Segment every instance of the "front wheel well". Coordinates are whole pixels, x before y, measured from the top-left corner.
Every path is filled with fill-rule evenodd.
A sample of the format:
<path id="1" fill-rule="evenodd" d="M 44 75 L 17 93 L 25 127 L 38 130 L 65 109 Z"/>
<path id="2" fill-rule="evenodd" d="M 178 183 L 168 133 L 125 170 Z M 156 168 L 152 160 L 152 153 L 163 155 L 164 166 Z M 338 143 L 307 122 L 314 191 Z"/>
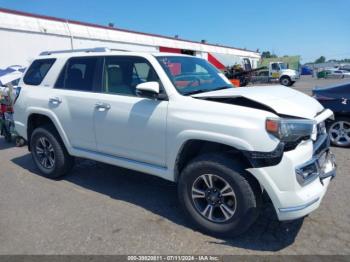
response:
<path id="1" fill-rule="evenodd" d="M 39 127 L 44 126 L 51 126 L 57 131 L 55 126 L 51 119 L 48 116 L 40 114 L 33 113 L 28 117 L 27 126 L 27 133 L 28 147 L 29 151 L 31 151 L 30 144 L 31 137 L 34 130 Z"/>
<path id="2" fill-rule="evenodd" d="M 174 173 L 175 181 L 178 181 L 181 173 L 185 166 L 192 160 L 196 157 L 200 155 L 211 153 L 217 153 L 224 154 L 228 155 L 234 159 L 239 161 L 243 168 L 248 168 L 252 166 L 249 161 L 244 155 L 241 151 L 234 147 L 219 143 L 215 142 L 208 141 L 202 140 L 197 140 L 193 139 L 195 140 L 190 140 L 185 142 L 182 146 L 178 154 L 175 164 Z"/>
<path id="3" fill-rule="evenodd" d="M 287 75 L 284 75 L 280 77 L 280 81 L 283 79 L 289 79 L 291 82 L 291 77 Z"/>

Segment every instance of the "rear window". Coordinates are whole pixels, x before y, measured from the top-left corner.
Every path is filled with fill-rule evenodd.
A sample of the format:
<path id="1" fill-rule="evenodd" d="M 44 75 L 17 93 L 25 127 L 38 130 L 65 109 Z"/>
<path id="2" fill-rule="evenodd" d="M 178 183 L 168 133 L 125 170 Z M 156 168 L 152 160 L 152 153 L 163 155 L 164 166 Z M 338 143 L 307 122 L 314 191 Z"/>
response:
<path id="1" fill-rule="evenodd" d="M 23 79 L 24 83 L 30 85 L 40 85 L 43 80 L 48 72 L 55 61 L 55 59 L 42 59 L 38 60 L 35 60 L 31 65 L 28 70 Z"/>

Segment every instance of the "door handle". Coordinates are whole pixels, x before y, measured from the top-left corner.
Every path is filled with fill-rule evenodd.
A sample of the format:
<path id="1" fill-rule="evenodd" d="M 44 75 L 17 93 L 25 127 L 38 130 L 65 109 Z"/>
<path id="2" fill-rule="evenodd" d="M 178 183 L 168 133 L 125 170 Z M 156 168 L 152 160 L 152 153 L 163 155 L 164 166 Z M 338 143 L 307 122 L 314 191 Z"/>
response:
<path id="1" fill-rule="evenodd" d="M 54 98 L 49 98 L 49 102 L 53 104 L 57 105 L 63 102 L 62 101 L 59 97 L 52 97 Z"/>
<path id="2" fill-rule="evenodd" d="M 102 111 L 109 110 L 111 108 L 110 104 L 106 103 L 99 102 L 95 104 L 95 108 Z"/>

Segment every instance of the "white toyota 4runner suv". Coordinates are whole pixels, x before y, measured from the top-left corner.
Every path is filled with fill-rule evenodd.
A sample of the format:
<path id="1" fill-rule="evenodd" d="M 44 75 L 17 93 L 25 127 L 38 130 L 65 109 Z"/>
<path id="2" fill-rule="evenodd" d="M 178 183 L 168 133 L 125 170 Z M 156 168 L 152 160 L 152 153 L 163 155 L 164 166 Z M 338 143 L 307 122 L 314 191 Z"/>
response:
<path id="1" fill-rule="evenodd" d="M 330 110 L 326 110 L 313 98 L 283 86 L 234 88 L 224 75 L 204 59 L 184 55 L 161 53 L 156 54 L 115 51 L 101 48 L 86 50 L 43 52 L 29 67 L 19 85 L 21 89 L 15 104 L 15 124 L 17 132 L 27 140 L 35 164 L 44 176 L 56 178 L 66 174 L 73 167 L 74 157 L 90 159 L 151 174 L 177 183 L 180 202 L 189 218 L 199 230 L 216 235 L 236 235 L 245 231 L 257 218 L 262 201 L 262 194 L 266 192 L 273 204 L 279 220 L 290 220 L 305 216 L 318 207 L 335 172 L 335 160 L 329 149 L 329 141 L 324 122 L 334 115 Z"/>

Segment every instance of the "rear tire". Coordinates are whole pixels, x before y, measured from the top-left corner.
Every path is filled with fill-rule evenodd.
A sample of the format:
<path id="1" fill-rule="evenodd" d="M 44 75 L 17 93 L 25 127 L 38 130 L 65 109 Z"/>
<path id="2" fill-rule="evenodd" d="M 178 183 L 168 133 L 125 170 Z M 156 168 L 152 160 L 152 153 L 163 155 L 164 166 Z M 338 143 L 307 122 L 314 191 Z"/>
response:
<path id="1" fill-rule="evenodd" d="M 69 155 L 59 135 L 55 129 L 52 125 L 47 125 L 45 126 L 36 128 L 33 132 L 31 138 L 30 143 L 32 154 L 33 160 L 37 167 L 44 176 L 50 178 L 58 178 L 66 174 L 71 170 L 74 165 L 74 158 Z"/>
<path id="2" fill-rule="evenodd" d="M 259 184 L 242 168 L 238 162 L 224 155 L 212 154 L 208 154 L 197 157 L 184 168 L 179 179 L 178 188 L 178 193 L 180 202 L 186 214 L 194 225 L 202 231 L 211 235 L 223 237 L 230 236 L 236 236 L 246 231 L 255 221 L 259 214 L 262 201 L 262 193 Z M 210 181 L 211 178 L 212 183 L 210 188 L 205 180 Z"/>

